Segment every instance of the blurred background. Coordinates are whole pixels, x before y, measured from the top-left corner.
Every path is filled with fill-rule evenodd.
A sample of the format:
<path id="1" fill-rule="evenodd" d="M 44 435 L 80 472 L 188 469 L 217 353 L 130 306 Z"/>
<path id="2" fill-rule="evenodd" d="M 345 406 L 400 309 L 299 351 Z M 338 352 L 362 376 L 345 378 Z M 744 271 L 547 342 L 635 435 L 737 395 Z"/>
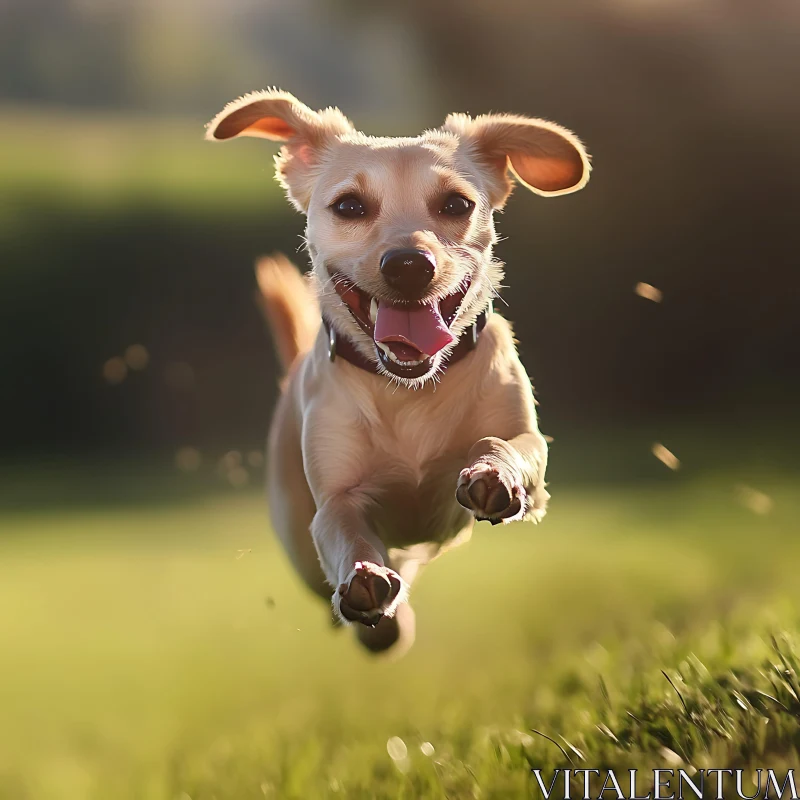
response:
<path id="1" fill-rule="evenodd" d="M 556 120 L 582 136 L 594 158 L 593 180 L 580 194 L 548 201 L 518 191 L 499 220 L 498 256 L 507 262 L 505 301 L 539 397 L 542 430 L 554 437 L 551 475 L 552 512 L 534 538 L 524 525 L 510 528 L 502 546 L 544 570 L 534 588 L 526 571 L 508 577 L 487 607 L 475 608 L 464 578 L 501 558 L 482 525 L 466 552 L 422 579 L 420 641 L 407 666 L 507 656 L 518 664 L 507 715 L 545 708 L 529 681 L 540 665 L 538 649 L 574 651 L 575 640 L 624 649 L 635 626 L 704 624 L 751 596 L 794 597 L 789 572 L 796 533 L 800 324 L 798 103 L 800 6 L 792 0 L 518 0 L 382 3 L 342 0 L 0 0 L 0 362 L 2 366 L 0 480 L 0 658 L 11 678 L 0 691 L 7 717 L 0 719 L 0 797 L 121 797 L 121 774 L 132 797 L 250 797 L 231 782 L 239 767 L 190 779 L 177 753 L 185 746 L 205 758 L 220 742 L 191 737 L 212 719 L 262 764 L 249 724 L 276 715 L 311 724 L 324 713 L 286 701 L 298 660 L 335 656 L 337 669 L 367 682 L 394 674 L 363 661 L 346 635 L 328 631 L 323 609 L 307 599 L 272 542 L 260 494 L 263 442 L 280 375 L 255 301 L 254 260 L 279 249 L 302 263 L 303 219 L 288 207 L 272 177 L 274 145 L 256 139 L 213 146 L 203 141 L 203 125 L 237 95 L 276 84 L 315 108 L 337 105 L 368 134 L 409 135 L 440 124 L 448 112 L 512 111 Z M 284 765 L 271 777 L 252 781 L 254 796 L 323 796 L 292 774 L 294 739 L 275 723 Z M 488 623 L 493 603 L 522 600 L 529 613 L 481 638 L 443 597 L 448 596 Z M 618 587 L 588 612 L 569 599 L 599 582 L 598 571 Z M 489 698 L 468 669 L 459 690 L 494 725 Z M 692 568 L 670 569 L 670 590 L 654 590 L 660 566 L 685 556 Z M 551 586 L 541 555 L 547 552 L 573 576 Z M 343 778 L 332 773 L 323 785 L 334 794 Z M 551 610 L 546 630 L 537 613 L 541 601 Z"/>
<path id="2" fill-rule="evenodd" d="M 554 434 L 578 426 L 604 429 L 612 423 L 741 413 L 745 424 L 794 409 L 800 383 L 800 278 L 794 244 L 799 200 L 800 155 L 792 143 L 800 112 L 795 94 L 800 64 L 794 56 L 800 11 L 793 2 L 620 0 L 522 3 L 502 0 L 487 13 L 482 3 L 438 4 L 233 0 L 227 3 L 131 0 L 7 0 L 0 7 L 0 241 L 5 417 L 15 421 L 3 435 L 3 450 L 17 455 L 152 451 L 192 442 L 259 444 L 276 390 L 275 360 L 254 303 L 252 269 L 256 255 L 277 249 L 295 253 L 303 226 L 272 180 L 273 145 L 255 140 L 215 148 L 202 142 L 203 126 L 229 99 L 258 88 L 279 84 L 315 108 L 337 104 L 369 133 L 407 135 L 439 125 L 449 111 L 507 111 L 553 118 L 580 134 L 595 158 L 591 190 L 551 203 L 518 193 L 499 223 L 511 291 L 506 299 L 541 400 L 544 427 Z M 143 344 L 152 359 L 147 371 L 110 392 L 102 365 L 131 344 Z M 638 299 L 632 289 L 641 280 L 664 292 L 660 308 Z M 185 364 L 184 381 L 163 379 L 170 364 Z"/>

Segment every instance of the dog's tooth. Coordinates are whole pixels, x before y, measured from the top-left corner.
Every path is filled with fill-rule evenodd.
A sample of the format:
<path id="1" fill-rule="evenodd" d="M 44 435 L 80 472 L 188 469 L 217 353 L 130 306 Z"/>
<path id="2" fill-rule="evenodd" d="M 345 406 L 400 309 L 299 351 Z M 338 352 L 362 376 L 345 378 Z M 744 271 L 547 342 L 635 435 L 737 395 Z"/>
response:
<path id="1" fill-rule="evenodd" d="M 381 342 L 376 342 L 377 346 L 382 350 L 387 357 L 392 358 L 392 354 L 390 348 L 385 344 Z"/>
<path id="2" fill-rule="evenodd" d="M 371 300 L 369 313 L 371 322 L 375 324 L 377 320 L 378 310 L 378 303 L 374 296 Z"/>
<path id="3" fill-rule="evenodd" d="M 402 363 L 385 343 L 377 342 L 378 346 L 390 360 L 396 363 Z"/>
<path id="4" fill-rule="evenodd" d="M 380 342 L 376 342 L 377 345 L 386 356 L 393 362 L 403 367 L 412 367 L 421 365 L 424 361 L 424 359 L 420 360 L 402 360 L 398 358 L 386 344 Z"/>

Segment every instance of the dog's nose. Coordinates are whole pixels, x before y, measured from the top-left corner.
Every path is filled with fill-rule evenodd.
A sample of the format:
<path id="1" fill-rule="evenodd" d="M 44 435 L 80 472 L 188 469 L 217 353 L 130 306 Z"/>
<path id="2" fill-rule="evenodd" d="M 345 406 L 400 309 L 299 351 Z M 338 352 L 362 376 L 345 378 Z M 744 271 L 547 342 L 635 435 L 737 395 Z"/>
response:
<path id="1" fill-rule="evenodd" d="M 425 250 L 411 249 L 395 249 L 386 252 L 381 260 L 380 267 L 382 275 L 389 285 L 403 295 L 405 299 L 412 300 L 419 299 L 434 277 L 435 269 L 435 261 L 433 256 Z"/>

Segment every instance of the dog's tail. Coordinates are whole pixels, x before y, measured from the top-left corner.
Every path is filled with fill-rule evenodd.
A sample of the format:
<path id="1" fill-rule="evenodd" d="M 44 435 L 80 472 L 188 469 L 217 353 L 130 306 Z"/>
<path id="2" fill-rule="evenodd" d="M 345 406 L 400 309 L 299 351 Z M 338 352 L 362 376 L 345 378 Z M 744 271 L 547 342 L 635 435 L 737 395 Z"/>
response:
<path id="1" fill-rule="evenodd" d="M 310 284 L 303 275 L 283 254 L 277 253 L 259 259 L 256 265 L 257 280 L 260 291 L 259 302 L 270 326 L 278 354 L 285 372 L 289 371 L 297 359 L 311 349 L 321 323 L 319 307 Z"/>

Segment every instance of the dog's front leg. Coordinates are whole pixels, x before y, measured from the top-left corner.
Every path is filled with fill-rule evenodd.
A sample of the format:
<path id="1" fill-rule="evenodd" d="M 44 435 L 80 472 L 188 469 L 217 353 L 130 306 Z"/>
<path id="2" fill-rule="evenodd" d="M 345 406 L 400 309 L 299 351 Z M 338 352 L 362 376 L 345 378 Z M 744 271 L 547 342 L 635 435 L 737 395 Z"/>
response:
<path id="1" fill-rule="evenodd" d="M 521 434 L 507 441 L 496 437 L 487 437 L 480 440 L 471 448 L 468 457 L 468 466 L 461 471 L 457 486 L 456 496 L 460 504 L 474 513 L 477 519 L 487 519 L 494 524 L 525 519 L 530 519 L 537 522 L 544 516 L 549 495 L 545 489 L 544 477 L 547 459 L 547 445 L 542 435 L 537 431 Z"/>
<path id="2" fill-rule="evenodd" d="M 332 600 L 335 613 L 343 620 L 374 626 L 384 617 L 393 616 L 399 604 L 407 598 L 407 587 L 398 574 L 388 567 L 388 557 L 384 545 L 370 529 L 368 518 L 369 498 L 356 488 L 331 495 L 320 506 L 312 522 L 311 531 L 326 578 L 334 590 Z"/>

